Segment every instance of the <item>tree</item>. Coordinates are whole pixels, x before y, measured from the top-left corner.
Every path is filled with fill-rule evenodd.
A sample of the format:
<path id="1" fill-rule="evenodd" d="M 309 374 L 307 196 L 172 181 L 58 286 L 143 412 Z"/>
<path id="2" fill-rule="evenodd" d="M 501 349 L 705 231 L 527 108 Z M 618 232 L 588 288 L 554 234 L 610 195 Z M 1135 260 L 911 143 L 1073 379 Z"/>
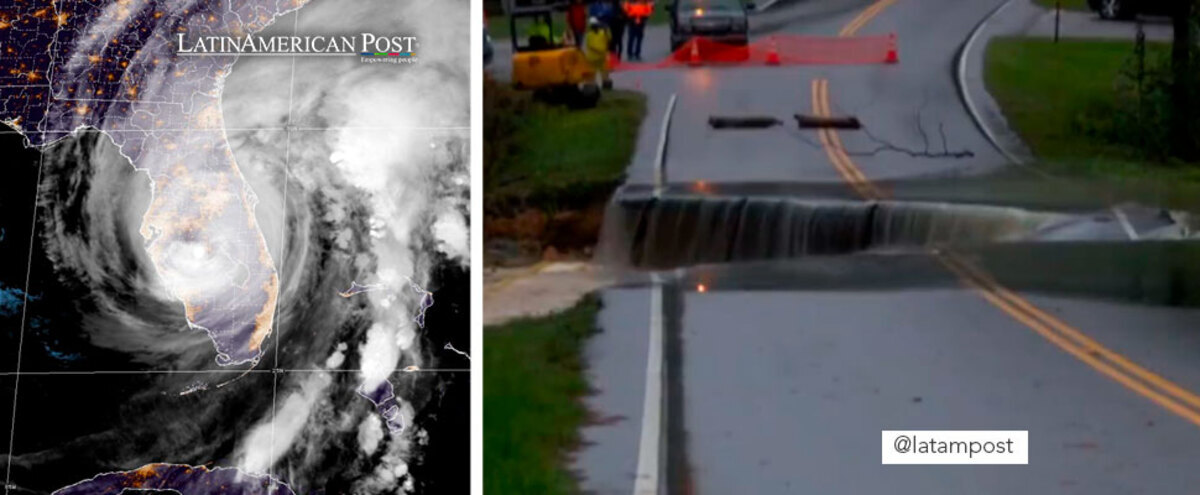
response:
<path id="1" fill-rule="evenodd" d="M 1197 0 L 1176 0 L 1172 19 L 1173 27 L 1172 66 L 1172 99 L 1171 140 L 1173 155 L 1188 160 L 1194 159 L 1197 153 L 1194 129 L 1199 130 L 1193 121 L 1193 116 L 1197 114 L 1194 101 L 1192 97 L 1195 90 L 1192 85 L 1197 79 L 1193 73 L 1193 53 L 1196 43 L 1193 21 L 1193 17 L 1200 13 L 1200 8 L 1196 7 Z"/>

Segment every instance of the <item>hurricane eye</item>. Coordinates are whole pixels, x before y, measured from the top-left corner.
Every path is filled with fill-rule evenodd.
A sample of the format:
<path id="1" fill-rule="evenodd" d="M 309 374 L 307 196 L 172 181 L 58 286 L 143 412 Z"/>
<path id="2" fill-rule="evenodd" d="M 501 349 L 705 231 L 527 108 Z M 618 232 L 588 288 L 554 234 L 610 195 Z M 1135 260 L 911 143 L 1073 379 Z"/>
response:
<path id="1" fill-rule="evenodd" d="M 207 258 L 209 255 L 209 251 L 206 247 L 202 245 L 197 244 L 190 247 L 190 253 L 192 258 L 197 260 Z"/>
<path id="2" fill-rule="evenodd" d="M 171 257 L 174 258 L 173 268 L 179 272 L 192 274 L 214 269 L 214 265 L 217 261 L 213 255 L 213 250 L 207 245 L 202 243 L 180 242 L 172 246 L 171 250 L 175 251 L 179 256 Z"/>

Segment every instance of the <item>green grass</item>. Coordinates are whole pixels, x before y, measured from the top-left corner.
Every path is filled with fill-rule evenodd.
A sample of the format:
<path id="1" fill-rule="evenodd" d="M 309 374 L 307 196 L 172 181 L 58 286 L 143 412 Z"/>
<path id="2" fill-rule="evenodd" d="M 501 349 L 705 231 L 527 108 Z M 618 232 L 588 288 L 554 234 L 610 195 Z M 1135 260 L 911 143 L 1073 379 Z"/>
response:
<path id="1" fill-rule="evenodd" d="M 1045 39 L 1006 38 L 993 40 L 988 46 L 985 65 L 985 83 L 1002 108 L 1007 119 L 1039 159 L 1039 166 L 1055 174 L 1110 179 L 1200 184 L 1200 164 L 1166 163 L 1147 158 L 1145 151 L 1103 139 L 1086 130 L 1094 119 L 1102 118 L 1117 94 L 1115 82 L 1122 68 L 1133 56 L 1133 43 L 1123 41 L 1065 40 L 1057 44 Z M 1147 46 L 1148 58 L 1160 56 L 1170 48 L 1166 44 L 1152 43 Z"/>
<path id="2" fill-rule="evenodd" d="M 1089 11 L 1091 10 L 1087 3 L 1087 0 L 1061 0 L 1061 5 L 1064 10 Z M 1055 8 L 1056 0 L 1034 0 L 1037 4 L 1050 9 Z"/>
<path id="3" fill-rule="evenodd" d="M 552 494 L 577 493 L 576 481 L 567 468 L 568 455 L 579 443 L 579 429 L 589 417 L 581 399 L 589 390 L 583 371 L 582 351 L 585 340 L 596 331 L 594 324 L 601 303 L 591 295 L 566 312 L 539 318 L 520 320 L 484 330 L 484 394 L 484 492 L 497 495 Z"/>
<path id="4" fill-rule="evenodd" d="M 485 202 L 489 210 L 509 208 L 515 205 L 536 207 L 548 211 L 586 205 L 599 197 L 606 197 L 622 180 L 636 144 L 639 128 L 646 111 L 645 97 L 639 93 L 624 91 L 605 91 L 596 109 L 571 110 L 566 107 L 533 102 L 510 111 L 521 112 L 512 119 L 514 128 L 510 135 L 502 137 L 509 152 L 494 157 L 494 163 L 485 163 Z M 489 143 L 484 146 L 498 146 L 502 143 Z"/>

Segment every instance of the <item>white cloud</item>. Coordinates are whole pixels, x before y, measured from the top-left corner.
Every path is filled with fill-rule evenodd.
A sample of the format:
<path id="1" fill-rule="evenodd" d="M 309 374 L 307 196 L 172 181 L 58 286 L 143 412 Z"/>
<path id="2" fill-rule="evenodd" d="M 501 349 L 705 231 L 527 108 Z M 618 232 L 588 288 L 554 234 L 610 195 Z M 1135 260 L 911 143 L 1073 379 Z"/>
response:
<path id="1" fill-rule="evenodd" d="M 400 346 L 396 343 L 397 331 L 384 323 L 376 323 L 367 331 L 367 340 L 360 346 L 359 350 L 361 357 L 361 370 L 364 390 L 373 390 L 390 376 L 395 369 L 400 357 Z"/>
<path id="2" fill-rule="evenodd" d="M 323 177 L 335 175 L 358 188 L 369 215 L 371 252 L 349 253 L 358 269 L 375 271 L 353 275 L 393 289 L 356 296 L 368 300 L 373 321 L 358 349 L 363 389 L 370 390 L 391 376 L 400 363 L 422 365 L 419 334 L 412 320 L 417 299 L 401 289 L 409 279 L 426 285 L 433 255 L 422 251 L 429 245 L 464 264 L 469 264 L 469 222 L 460 212 L 470 183 L 467 170 L 470 111 L 469 84 L 470 23 L 461 22 L 470 14 L 470 2 L 463 0 L 359 1 L 315 0 L 299 12 L 300 32 L 368 32 L 416 34 L 420 39 L 419 63 L 411 66 L 361 64 L 354 56 L 340 60 L 296 58 L 291 110 L 281 96 L 280 86 L 290 79 L 292 59 L 285 64 L 240 60 L 231 77 L 240 79 L 241 95 L 228 95 L 224 104 L 227 124 L 235 128 L 284 123 L 290 113 L 299 126 L 332 129 L 292 136 L 289 183 L 293 190 L 319 191 L 325 184 Z M 410 438 L 421 435 L 419 424 L 385 442 L 381 419 L 373 410 L 367 419 L 357 423 L 359 445 L 366 450 L 388 449 L 385 457 L 365 485 L 412 491 L 413 481 L 408 469 Z M 276 429 L 276 448 L 295 440 L 321 393 L 307 383 L 282 402 Z M 269 421 L 263 421 L 240 447 L 243 465 L 269 466 L 283 454 L 264 452 L 263 445 L 269 447 Z M 362 212 L 331 201 L 323 219 L 335 223 Z M 341 346 L 324 360 L 329 369 L 346 365 L 348 348 Z M 412 405 L 398 397 L 406 391 L 397 387 L 397 400 L 407 425 L 415 415 Z M 333 233 L 335 246 L 352 246 L 352 232 Z M 282 231 L 281 219 L 263 226 L 268 233 Z M 277 34 L 290 34 L 291 22 L 273 28 Z M 374 493 L 385 491 L 364 489 L 355 492 Z"/>
<path id="3" fill-rule="evenodd" d="M 274 420 L 269 416 L 262 419 L 250 432 L 242 444 L 238 456 L 240 469 L 251 472 L 269 472 L 270 468 L 286 453 L 302 434 L 306 423 L 317 402 L 321 400 L 332 382 L 332 378 L 327 372 L 312 373 L 301 384 L 300 388 L 292 392 L 278 404 Z"/>
<path id="4" fill-rule="evenodd" d="M 433 234 L 438 243 L 438 249 L 452 259 L 469 264 L 470 258 L 469 230 L 464 217 L 456 211 L 448 208 L 439 215 L 432 228 Z"/>
<path id="5" fill-rule="evenodd" d="M 358 429 L 357 440 L 364 453 L 368 455 L 374 454 L 378 449 L 384 433 L 382 422 L 377 414 L 368 414 L 360 424 Z"/>
<path id="6" fill-rule="evenodd" d="M 337 347 L 333 353 L 328 357 L 325 363 L 325 367 L 329 369 L 338 369 L 344 362 L 346 345 L 342 343 L 337 346 Z"/>

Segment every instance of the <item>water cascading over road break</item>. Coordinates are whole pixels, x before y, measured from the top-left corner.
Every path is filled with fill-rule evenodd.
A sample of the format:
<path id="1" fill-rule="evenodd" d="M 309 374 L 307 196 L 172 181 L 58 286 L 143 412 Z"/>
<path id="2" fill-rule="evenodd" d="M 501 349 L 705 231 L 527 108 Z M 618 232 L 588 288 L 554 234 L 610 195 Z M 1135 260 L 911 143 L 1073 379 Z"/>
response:
<path id="1" fill-rule="evenodd" d="M 662 269 L 712 263 L 798 258 L 807 256 L 846 254 L 867 251 L 911 251 L 931 248 L 1021 241 L 1166 239 L 1184 237 L 1189 233 L 1176 214 L 1160 210 L 1128 206 L 1100 212 L 1062 213 L 998 206 L 927 202 L 885 201 L 857 201 L 771 196 L 738 196 L 722 197 L 691 195 L 638 196 L 618 194 L 608 210 L 600 255 L 605 262 L 633 268 Z"/>

